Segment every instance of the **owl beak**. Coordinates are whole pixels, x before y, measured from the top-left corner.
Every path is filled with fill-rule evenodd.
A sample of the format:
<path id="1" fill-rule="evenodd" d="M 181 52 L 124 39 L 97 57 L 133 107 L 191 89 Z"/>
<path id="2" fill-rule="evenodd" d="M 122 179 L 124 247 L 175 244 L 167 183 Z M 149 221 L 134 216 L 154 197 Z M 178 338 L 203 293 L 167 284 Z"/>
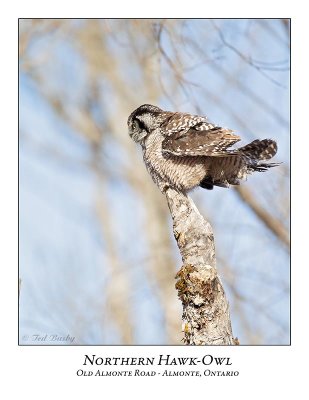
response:
<path id="1" fill-rule="evenodd" d="M 137 143 L 141 142 L 147 135 L 147 131 L 142 131 L 138 133 L 133 133 L 131 136 L 132 139 Z"/>

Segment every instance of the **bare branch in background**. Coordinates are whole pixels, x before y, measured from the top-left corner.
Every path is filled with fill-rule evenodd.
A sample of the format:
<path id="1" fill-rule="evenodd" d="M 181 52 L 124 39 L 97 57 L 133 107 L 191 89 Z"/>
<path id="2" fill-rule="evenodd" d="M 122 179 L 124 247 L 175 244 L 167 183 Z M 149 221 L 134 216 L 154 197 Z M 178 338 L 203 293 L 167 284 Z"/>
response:
<path id="1" fill-rule="evenodd" d="M 236 188 L 236 192 L 239 196 L 251 209 L 263 223 L 286 247 L 289 251 L 290 246 L 290 242 L 286 228 L 283 225 L 280 221 L 276 219 L 268 212 L 261 206 L 252 194 L 245 186 L 240 186 Z"/>
<path id="2" fill-rule="evenodd" d="M 221 29 L 214 23 L 213 24 L 214 26 L 217 31 L 222 42 L 225 46 L 234 52 L 243 60 L 254 68 L 260 73 L 267 79 L 278 86 L 285 89 L 286 87 L 279 82 L 275 79 L 273 79 L 270 75 L 265 72 L 263 67 L 258 65 L 254 63 L 251 57 L 244 54 L 238 49 L 226 40 L 224 35 Z"/>

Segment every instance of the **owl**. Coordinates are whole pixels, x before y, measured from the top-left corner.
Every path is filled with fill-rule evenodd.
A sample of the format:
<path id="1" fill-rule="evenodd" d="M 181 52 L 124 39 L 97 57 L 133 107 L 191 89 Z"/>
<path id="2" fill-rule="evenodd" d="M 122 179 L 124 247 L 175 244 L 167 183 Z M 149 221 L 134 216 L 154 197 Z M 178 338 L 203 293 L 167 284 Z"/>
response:
<path id="1" fill-rule="evenodd" d="M 256 140 L 238 149 L 232 146 L 242 139 L 231 130 L 221 127 L 209 122 L 207 117 L 178 112 L 165 111 L 153 105 L 144 104 L 131 113 L 128 119 L 129 136 L 142 147 L 145 165 L 153 180 L 163 194 L 169 187 L 185 193 L 197 187 L 201 187 L 210 190 L 215 186 L 227 188 L 231 185 L 237 185 L 250 174 L 256 171 L 262 172 L 279 164 L 275 163 L 264 163 L 277 153 L 277 144 L 273 139 Z"/>

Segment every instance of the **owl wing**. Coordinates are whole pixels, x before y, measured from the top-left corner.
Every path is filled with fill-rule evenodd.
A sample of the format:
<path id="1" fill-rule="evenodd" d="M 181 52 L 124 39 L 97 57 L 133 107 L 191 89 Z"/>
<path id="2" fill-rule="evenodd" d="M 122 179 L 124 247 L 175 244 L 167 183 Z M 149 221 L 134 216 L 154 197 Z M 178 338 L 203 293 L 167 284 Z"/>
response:
<path id="1" fill-rule="evenodd" d="M 232 145 L 241 140 L 240 136 L 235 135 L 232 130 L 216 126 L 207 122 L 202 122 L 186 130 L 182 130 L 171 133 L 166 136 L 162 143 L 162 149 L 163 153 L 181 156 L 215 156 L 220 157 L 228 155 L 236 154 L 237 151 L 229 149 Z"/>
<path id="2" fill-rule="evenodd" d="M 166 136 L 173 136 L 173 135 L 181 132 L 182 133 L 188 132 L 189 129 L 194 128 L 197 130 L 207 130 L 216 126 L 212 124 L 207 120 L 207 117 L 200 116 L 187 113 L 175 112 L 176 113 L 167 112 L 168 117 L 165 120 L 161 127 L 162 129 L 162 133 Z"/>

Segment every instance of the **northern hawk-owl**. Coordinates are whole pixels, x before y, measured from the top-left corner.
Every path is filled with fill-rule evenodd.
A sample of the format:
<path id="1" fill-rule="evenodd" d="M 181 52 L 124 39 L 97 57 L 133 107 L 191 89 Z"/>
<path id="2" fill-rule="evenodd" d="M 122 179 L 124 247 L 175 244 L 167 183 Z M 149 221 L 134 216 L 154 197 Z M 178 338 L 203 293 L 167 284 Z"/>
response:
<path id="1" fill-rule="evenodd" d="M 276 154 L 277 148 L 276 141 L 269 139 L 257 140 L 237 149 L 230 147 L 242 139 L 231 130 L 220 127 L 209 122 L 206 117 L 186 113 L 165 111 L 153 105 L 145 104 L 136 109 L 128 118 L 129 136 L 142 146 L 144 161 L 147 168 L 154 181 L 162 192 L 170 187 L 182 192 L 186 192 L 198 186 L 207 189 L 213 189 L 214 186 L 227 187 L 231 185 L 239 185 L 241 179 L 245 179 L 247 175 L 255 171 L 264 171 L 279 164 L 273 163 L 265 163 L 264 160 L 268 160 Z"/>

